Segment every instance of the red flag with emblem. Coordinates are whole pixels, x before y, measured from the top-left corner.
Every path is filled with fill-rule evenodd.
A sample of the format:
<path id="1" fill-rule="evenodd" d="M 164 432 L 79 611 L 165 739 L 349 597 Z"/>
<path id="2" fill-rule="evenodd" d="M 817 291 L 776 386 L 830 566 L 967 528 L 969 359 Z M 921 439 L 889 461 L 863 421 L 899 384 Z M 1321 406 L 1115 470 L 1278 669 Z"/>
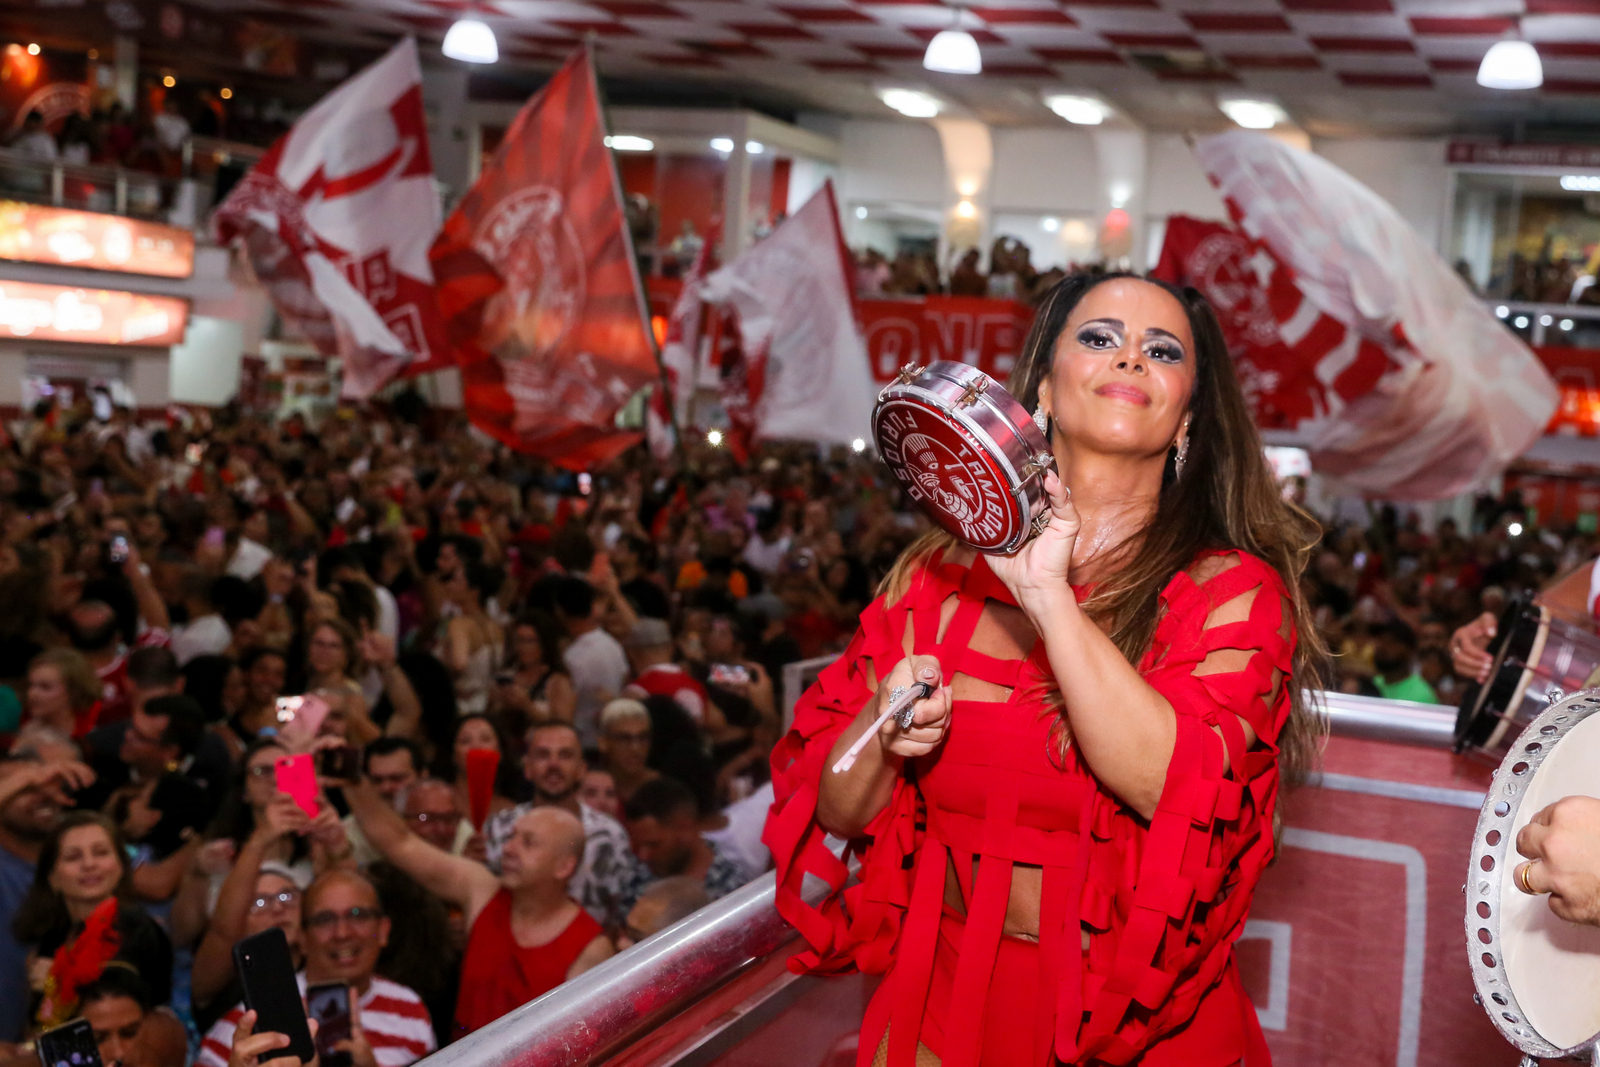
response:
<path id="1" fill-rule="evenodd" d="M 636 391 L 660 377 L 624 214 L 620 188 L 607 147 L 597 85 L 587 51 L 580 51 L 521 109 L 477 183 L 447 220 L 430 253 L 439 288 L 439 302 L 461 372 L 465 408 L 474 425 L 512 447 L 577 470 L 609 459 L 639 440 L 641 434 L 617 428 L 616 414 Z"/>
<path id="2" fill-rule="evenodd" d="M 407 38 L 376 62 L 323 98 L 278 140 L 217 208 L 213 224 L 222 243 L 239 238 L 256 275 L 267 289 L 278 313 L 324 355 L 342 359 L 344 396 L 360 399 L 371 395 L 398 374 L 437 369 L 451 364 L 435 300 L 428 249 L 439 224 L 440 212 L 426 136 L 416 42 Z"/>

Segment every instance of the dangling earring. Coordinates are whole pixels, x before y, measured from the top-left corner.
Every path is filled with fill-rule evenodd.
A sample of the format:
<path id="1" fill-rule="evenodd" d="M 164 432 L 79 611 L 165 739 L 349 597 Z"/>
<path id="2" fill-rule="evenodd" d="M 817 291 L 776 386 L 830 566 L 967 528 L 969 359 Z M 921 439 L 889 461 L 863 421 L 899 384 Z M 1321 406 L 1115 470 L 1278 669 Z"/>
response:
<path id="1" fill-rule="evenodd" d="M 1180 479 L 1184 469 L 1189 443 L 1187 434 L 1183 441 L 1176 451 L 1174 463 L 1175 480 Z"/>
<path id="2" fill-rule="evenodd" d="M 1039 405 L 1036 409 L 1032 417 L 1035 424 L 1048 441 L 1049 435 L 1049 418 L 1043 406 Z"/>

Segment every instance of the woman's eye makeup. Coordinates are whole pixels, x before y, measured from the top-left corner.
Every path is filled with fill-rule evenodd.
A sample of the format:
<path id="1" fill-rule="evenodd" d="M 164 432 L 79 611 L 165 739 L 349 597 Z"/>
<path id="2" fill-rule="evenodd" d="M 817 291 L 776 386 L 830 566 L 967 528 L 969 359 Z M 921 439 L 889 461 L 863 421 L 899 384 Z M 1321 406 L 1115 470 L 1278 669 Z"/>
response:
<path id="1" fill-rule="evenodd" d="M 1101 350 L 1119 348 L 1122 342 L 1120 335 L 1109 327 L 1099 326 L 1092 326 L 1081 329 L 1077 336 L 1078 342 L 1088 348 Z"/>
<path id="2" fill-rule="evenodd" d="M 1184 352 L 1181 346 L 1173 342 L 1164 340 L 1158 340 L 1146 345 L 1145 352 L 1149 358 L 1163 362 L 1172 363 L 1181 363 L 1184 357 Z"/>

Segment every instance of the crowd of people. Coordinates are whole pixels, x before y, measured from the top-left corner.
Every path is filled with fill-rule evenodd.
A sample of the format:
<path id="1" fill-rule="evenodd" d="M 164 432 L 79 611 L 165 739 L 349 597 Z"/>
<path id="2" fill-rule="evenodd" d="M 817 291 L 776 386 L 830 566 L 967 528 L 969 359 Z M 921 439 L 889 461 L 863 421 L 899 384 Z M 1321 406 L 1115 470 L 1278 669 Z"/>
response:
<path id="1" fill-rule="evenodd" d="M 991 246 L 986 264 L 979 248 L 967 247 L 954 254 L 948 271 L 941 272 L 933 249 L 902 248 L 893 258 L 870 246 L 854 251 L 856 294 L 863 298 L 944 295 L 1014 299 L 1031 306 L 1068 272 L 1058 265 L 1041 271 L 1032 264 L 1030 247 L 1014 237 L 999 236 Z"/>
<path id="2" fill-rule="evenodd" d="M 306 982 L 348 982 L 365 1014 L 351 1053 L 362 1067 L 404 1067 L 760 876 L 771 864 L 760 836 L 772 797 L 768 757 L 783 728 L 783 668 L 839 651 L 890 565 L 925 525 L 871 457 L 773 443 L 745 463 L 702 443 L 675 469 L 657 468 L 642 448 L 582 478 L 515 454 L 432 412 L 422 426 L 376 409 L 342 409 L 320 425 L 224 410 L 175 411 L 146 425 L 119 410 L 106 422 L 82 405 L 36 411 L 0 444 L 0 1024 L 0 1061 L 27 1053 L 18 1043 L 75 1015 L 91 1020 L 105 1059 L 134 1067 L 180 1067 L 190 1049 L 209 1067 L 223 1067 L 245 1019 L 231 949 L 239 938 L 276 926 L 285 933 Z M 1443 648 L 1452 628 L 1593 553 L 1592 538 L 1535 531 L 1515 501 L 1484 501 L 1468 530 L 1380 511 L 1369 527 L 1330 528 L 1307 582 L 1345 690 L 1448 702 L 1460 688 Z M 314 797 L 296 793 L 285 770 L 306 754 L 318 769 Z"/>

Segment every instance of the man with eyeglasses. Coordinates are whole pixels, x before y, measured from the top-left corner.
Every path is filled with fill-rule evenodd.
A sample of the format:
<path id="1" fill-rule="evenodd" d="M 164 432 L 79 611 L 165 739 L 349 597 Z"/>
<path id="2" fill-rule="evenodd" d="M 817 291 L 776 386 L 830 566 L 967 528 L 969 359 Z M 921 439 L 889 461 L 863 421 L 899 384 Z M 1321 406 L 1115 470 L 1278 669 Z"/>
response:
<path id="1" fill-rule="evenodd" d="M 420 747 L 409 738 L 383 737 L 364 747 L 362 757 L 363 767 L 371 783 L 397 810 L 401 810 L 411 789 L 419 783 L 424 762 Z M 381 855 L 366 840 L 353 816 L 346 815 L 342 821 L 356 864 L 363 868 L 382 859 Z"/>
<path id="2" fill-rule="evenodd" d="M 402 813 L 411 829 L 430 844 L 454 855 L 461 855 L 472 835 L 471 826 L 459 810 L 454 789 L 448 784 L 435 779 L 424 779 L 411 786 L 405 794 Z"/>
<path id="3" fill-rule="evenodd" d="M 374 974 L 381 949 L 389 942 L 390 926 L 374 887 L 364 876 L 349 870 L 333 870 L 319 877 L 304 894 L 302 906 L 305 967 L 298 976 L 302 995 L 308 986 L 342 982 L 350 988 L 353 1037 L 333 1047 L 350 1054 L 353 1067 L 406 1067 L 437 1048 L 430 1017 L 420 997 L 412 989 Z M 245 1011 L 241 1003 L 216 1023 L 206 1035 L 195 1063 L 200 1067 L 227 1067 L 236 1028 Z"/>

